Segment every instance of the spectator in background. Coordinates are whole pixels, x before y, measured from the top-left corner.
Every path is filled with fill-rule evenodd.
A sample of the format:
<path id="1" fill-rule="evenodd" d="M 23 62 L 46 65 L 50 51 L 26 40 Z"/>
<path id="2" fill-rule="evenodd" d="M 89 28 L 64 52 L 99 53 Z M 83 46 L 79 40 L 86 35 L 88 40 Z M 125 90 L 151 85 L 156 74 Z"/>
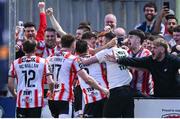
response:
<path id="1" fill-rule="evenodd" d="M 144 32 L 148 32 L 152 33 L 150 32 L 155 32 L 154 29 L 155 31 L 155 27 L 156 19 L 155 18 L 157 14 L 157 7 L 155 3 L 151 2 L 150 2 L 146 4 L 145 5 L 143 11 L 144 9 L 144 13 L 146 21 L 143 22 L 137 25 L 135 28 L 136 29 L 142 30 Z M 160 23 L 161 24 L 160 27 L 160 32 L 157 33 L 164 34 L 165 30 L 165 26 L 164 25 Z"/>
<path id="2" fill-rule="evenodd" d="M 151 73 L 154 80 L 154 96 L 157 97 L 175 97 L 179 96 L 177 88 L 178 85 L 176 77 L 178 73 L 178 71 L 180 67 L 180 58 L 179 58 L 168 53 L 168 45 L 166 41 L 163 38 L 159 37 L 153 41 L 153 46 L 152 55 L 147 57 L 139 58 L 120 57 L 116 55 L 109 55 L 105 58 L 109 61 L 116 62 L 123 65 L 128 66 L 143 68 L 148 69 Z"/>
<path id="3" fill-rule="evenodd" d="M 154 83 L 151 75 L 148 71 L 141 69 L 134 68 L 130 68 L 131 74 L 132 72 L 133 78 L 131 84 L 131 86 L 134 92 L 134 96 L 137 97 L 148 96 L 153 95 L 154 85 Z M 151 55 L 151 52 L 147 49 L 144 48 L 140 45 L 143 43 L 145 36 L 144 32 L 143 32 L 140 30 L 133 30 L 129 32 L 128 40 L 128 44 L 129 50 L 128 49 L 129 57 L 137 57 L 135 58 L 147 57 Z"/>
<path id="4" fill-rule="evenodd" d="M 180 25 L 179 25 L 175 27 L 173 31 L 173 39 L 175 40 L 176 44 L 173 48 L 172 46 L 172 52 L 171 50 L 172 54 L 179 56 L 180 56 Z"/>
<path id="5" fill-rule="evenodd" d="M 120 38 L 118 37 L 125 37 L 126 36 L 126 32 L 125 29 L 121 28 L 123 27 L 119 27 L 115 29 L 114 31 L 114 35 L 115 33 L 116 37 Z"/>
<path id="6" fill-rule="evenodd" d="M 160 30 L 161 25 L 160 27 L 160 25 L 163 21 L 164 19 L 164 24 L 166 25 L 165 28 L 166 26 L 166 30 L 165 34 L 163 34 L 164 39 L 170 44 L 170 47 L 173 47 L 175 44 L 175 42 L 173 38 L 173 31 L 174 27 L 178 25 L 178 22 L 176 18 L 173 10 L 166 8 L 166 6 L 163 6 L 163 8 L 157 18 L 157 22 L 155 24 L 155 29 L 154 31 L 158 33 Z"/>
<path id="7" fill-rule="evenodd" d="M 130 49 L 126 46 L 128 45 L 127 42 L 128 41 L 127 38 L 125 29 L 121 28 L 123 27 L 119 27 L 115 29 L 114 32 L 117 38 L 117 42 L 120 47 L 127 50 Z"/>
<path id="8" fill-rule="evenodd" d="M 104 26 L 106 29 L 106 26 L 110 26 L 110 30 L 112 30 L 112 31 L 116 28 L 117 24 L 117 19 L 115 15 L 113 14 L 107 14 L 104 19 Z"/>
<path id="9" fill-rule="evenodd" d="M 164 23 L 165 21 L 164 25 L 165 23 L 165 34 L 168 33 L 167 25 L 167 21 L 169 17 L 171 18 L 172 17 L 176 17 L 175 14 L 175 13 L 171 8 L 170 10 L 169 8 L 168 13 L 165 17 Z"/>
<path id="10" fill-rule="evenodd" d="M 142 47 L 146 49 L 147 49 L 152 52 L 153 42 L 155 40 L 155 36 L 153 35 L 150 34 L 152 33 L 145 33 L 145 38 L 142 44 Z"/>
<path id="11" fill-rule="evenodd" d="M 49 82 L 49 89 L 52 93 L 53 89 L 54 81 L 53 82 L 52 76 L 49 70 L 46 60 L 37 56 L 35 56 L 36 43 L 35 39 L 30 39 L 32 40 L 27 40 L 23 42 L 23 51 L 25 52 L 25 56 L 22 57 L 15 60 L 11 65 L 9 72 L 9 77 L 8 86 L 11 93 L 16 99 L 17 104 L 16 105 L 16 117 L 19 118 L 40 118 L 41 116 L 41 112 L 44 102 L 44 98 L 43 100 L 44 94 L 44 90 L 43 92 L 45 79 L 46 77 L 48 84 Z M 16 79 L 17 89 L 17 93 L 15 86 L 14 87 L 15 81 L 15 77 L 17 80 Z"/>
<path id="12" fill-rule="evenodd" d="M 168 17 L 167 18 L 167 30 L 168 32 L 164 35 L 164 39 L 169 43 L 170 47 L 174 47 L 172 46 L 176 45 L 176 43 L 174 39 L 173 38 L 173 33 L 174 29 L 178 24 L 178 22 L 175 16 L 170 16 Z"/>

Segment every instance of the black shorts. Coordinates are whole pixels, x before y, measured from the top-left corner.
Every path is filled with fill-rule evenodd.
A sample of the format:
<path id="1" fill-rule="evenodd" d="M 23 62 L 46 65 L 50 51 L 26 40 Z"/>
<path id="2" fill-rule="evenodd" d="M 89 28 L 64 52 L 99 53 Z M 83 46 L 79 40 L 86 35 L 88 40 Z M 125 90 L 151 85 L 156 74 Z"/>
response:
<path id="1" fill-rule="evenodd" d="M 102 118 L 103 116 L 103 112 L 104 106 L 107 100 L 107 98 L 104 98 L 104 99 L 91 103 L 85 105 L 83 117 L 88 118 Z"/>
<path id="2" fill-rule="evenodd" d="M 17 106 L 16 111 L 16 117 L 19 118 L 40 118 L 41 117 L 42 107 L 32 108 L 18 108 Z"/>
<path id="3" fill-rule="evenodd" d="M 54 118 L 59 118 L 59 115 L 64 115 L 62 114 L 66 115 L 68 115 L 71 116 L 67 118 L 71 118 L 72 116 L 72 104 L 70 102 L 66 101 L 56 101 L 48 100 L 49 110 L 50 108 L 51 114 Z"/>
<path id="4" fill-rule="evenodd" d="M 82 104 L 82 91 L 80 86 L 79 85 L 75 87 L 74 88 L 74 97 L 75 99 L 73 104 L 74 106 L 74 111 L 76 112 L 83 109 L 81 108 L 83 107 Z"/>
<path id="5" fill-rule="evenodd" d="M 130 87 L 131 86 L 121 86 L 123 87 L 118 87 L 111 89 L 110 90 L 110 95 L 108 99 L 104 109 L 103 116 L 109 118 L 133 118 L 134 116 L 134 104 L 133 93 Z"/>

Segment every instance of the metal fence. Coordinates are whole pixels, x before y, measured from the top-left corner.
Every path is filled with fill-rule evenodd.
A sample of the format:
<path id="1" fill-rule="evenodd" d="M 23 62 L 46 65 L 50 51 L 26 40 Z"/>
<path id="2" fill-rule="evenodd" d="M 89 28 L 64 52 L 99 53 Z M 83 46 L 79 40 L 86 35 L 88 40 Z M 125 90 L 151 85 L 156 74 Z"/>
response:
<path id="1" fill-rule="evenodd" d="M 104 16 L 108 13 L 112 13 L 116 15 L 117 16 L 118 26 L 124 27 L 127 31 L 133 29 L 136 24 L 144 20 L 144 16 L 143 9 L 144 4 L 150 1 L 154 1 L 158 7 L 159 11 L 161 7 L 162 9 L 163 0 L 45 0 L 46 4 L 46 8 L 51 7 L 54 9 L 55 15 L 58 21 L 62 26 L 64 30 L 71 33 L 75 33 L 78 24 L 82 21 L 88 21 L 92 24 L 92 28 L 96 30 L 102 30 L 104 25 Z M 17 16 L 16 14 L 17 21 L 17 23 L 19 19 L 25 22 L 28 21 L 33 21 L 37 26 L 39 22 L 39 18 L 38 1 L 40 0 L 16 0 Z M 175 0 L 169 0 L 171 9 L 175 10 Z M 47 17 L 48 21 L 48 26 L 51 26 L 49 19 Z"/>

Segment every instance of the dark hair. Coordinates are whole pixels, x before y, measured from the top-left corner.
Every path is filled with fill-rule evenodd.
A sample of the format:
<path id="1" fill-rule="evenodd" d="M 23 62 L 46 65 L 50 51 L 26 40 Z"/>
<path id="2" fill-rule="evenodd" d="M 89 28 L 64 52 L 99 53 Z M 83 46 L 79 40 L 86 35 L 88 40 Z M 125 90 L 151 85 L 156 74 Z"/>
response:
<path id="1" fill-rule="evenodd" d="M 88 49 L 88 45 L 87 41 L 83 40 L 78 40 L 76 43 L 76 49 L 75 49 L 77 53 L 83 54 L 81 53 L 86 53 Z"/>
<path id="2" fill-rule="evenodd" d="M 23 51 L 28 54 L 29 53 L 34 53 L 36 49 L 36 45 L 37 45 L 35 40 L 31 40 L 27 39 L 29 40 L 25 40 L 22 45 L 23 45 Z"/>
<path id="3" fill-rule="evenodd" d="M 176 15 L 167 15 L 166 18 L 167 22 L 169 19 L 175 19 L 178 24 L 178 19 L 174 16 Z"/>
<path id="4" fill-rule="evenodd" d="M 83 31 L 84 32 L 91 31 L 91 26 L 89 24 L 82 22 L 81 22 L 78 27 L 77 29 L 82 29 Z"/>
<path id="5" fill-rule="evenodd" d="M 91 32 L 90 31 L 83 33 L 83 34 L 81 39 L 84 40 L 88 40 L 92 38 L 92 37 L 97 38 L 97 36 Z"/>
<path id="6" fill-rule="evenodd" d="M 55 29 L 51 27 L 48 27 L 44 30 L 47 31 L 52 32 L 56 32 L 56 30 Z"/>
<path id="7" fill-rule="evenodd" d="M 36 30 L 36 27 L 34 23 L 32 22 L 27 22 L 24 24 L 24 28 L 30 27 L 34 27 Z"/>
<path id="8" fill-rule="evenodd" d="M 143 11 L 144 9 L 144 12 L 146 7 L 150 7 L 155 9 L 155 13 L 157 11 L 157 7 L 155 3 L 153 2 L 148 2 L 150 3 L 146 3 L 144 6 Z"/>
<path id="9" fill-rule="evenodd" d="M 158 37 L 156 36 L 153 35 L 149 36 L 148 40 L 153 41 Z"/>
<path id="10" fill-rule="evenodd" d="M 74 36 L 69 34 L 68 35 L 64 35 L 61 39 L 61 46 L 65 48 L 70 48 L 72 44 L 75 40 Z"/>
<path id="11" fill-rule="evenodd" d="M 151 35 L 152 34 L 148 32 L 144 32 L 145 35 L 145 39 L 148 39 Z"/>
<path id="12" fill-rule="evenodd" d="M 139 37 L 140 39 L 141 44 L 142 44 L 145 38 L 145 33 L 143 31 L 136 29 L 137 30 L 133 30 L 129 32 L 129 35 L 134 35 Z"/>
<path id="13" fill-rule="evenodd" d="M 107 40 L 111 40 L 112 39 L 117 36 L 112 32 L 111 31 L 109 32 L 104 35 Z"/>
<path id="14" fill-rule="evenodd" d="M 178 26 L 174 27 L 173 32 L 180 32 L 180 25 L 176 25 Z"/>

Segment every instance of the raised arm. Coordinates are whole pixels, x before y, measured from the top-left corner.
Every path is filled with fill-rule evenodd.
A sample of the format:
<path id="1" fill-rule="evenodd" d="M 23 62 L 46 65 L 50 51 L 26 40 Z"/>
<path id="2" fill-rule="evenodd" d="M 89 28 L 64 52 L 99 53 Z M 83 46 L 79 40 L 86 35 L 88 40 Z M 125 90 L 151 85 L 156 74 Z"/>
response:
<path id="1" fill-rule="evenodd" d="M 44 36 L 45 30 L 47 26 L 46 16 L 45 11 L 45 2 L 39 2 L 38 6 L 40 11 L 40 19 L 39 28 L 37 32 L 36 39 L 38 41 L 43 41 L 44 40 Z"/>
<path id="2" fill-rule="evenodd" d="M 85 59 L 81 59 L 81 62 L 85 65 L 90 65 L 91 64 L 99 62 L 98 61 L 98 60 L 96 56 L 93 56 L 89 58 L 84 60 Z"/>
<path id="3" fill-rule="evenodd" d="M 167 8 L 163 8 L 160 12 L 160 13 L 157 17 L 156 22 L 154 27 L 153 32 L 157 33 L 163 33 L 163 31 L 164 33 L 163 28 L 161 28 L 161 24 L 163 19 L 168 13 L 168 9 Z M 162 34 L 162 35 L 163 35 L 164 34 Z"/>
<path id="4" fill-rule="evenodd" d="M 106 55 L 106 60 L 111 62 L 115 62 L 119 64 L 121 64 L 127 66 L 135 67 L 140 68 L 147 68 L 151 65 L 149 59 L 150 61 L 150 55 L 149 57 L 137 58 L 123 57 L 121 57 L 115 56 L 114 52 L 113 55 Z"/>
<path id="5" fill-rule="evenodd" d="M 53 27 L 58 33 L 59 34 L 62 36 L 67 34 L 62 28 L 58 22 L 57 21 L 53 14 L 53 8 L 48 8 L 46 11 L 46 13 L 49 17 L 52 25 Z"/>

